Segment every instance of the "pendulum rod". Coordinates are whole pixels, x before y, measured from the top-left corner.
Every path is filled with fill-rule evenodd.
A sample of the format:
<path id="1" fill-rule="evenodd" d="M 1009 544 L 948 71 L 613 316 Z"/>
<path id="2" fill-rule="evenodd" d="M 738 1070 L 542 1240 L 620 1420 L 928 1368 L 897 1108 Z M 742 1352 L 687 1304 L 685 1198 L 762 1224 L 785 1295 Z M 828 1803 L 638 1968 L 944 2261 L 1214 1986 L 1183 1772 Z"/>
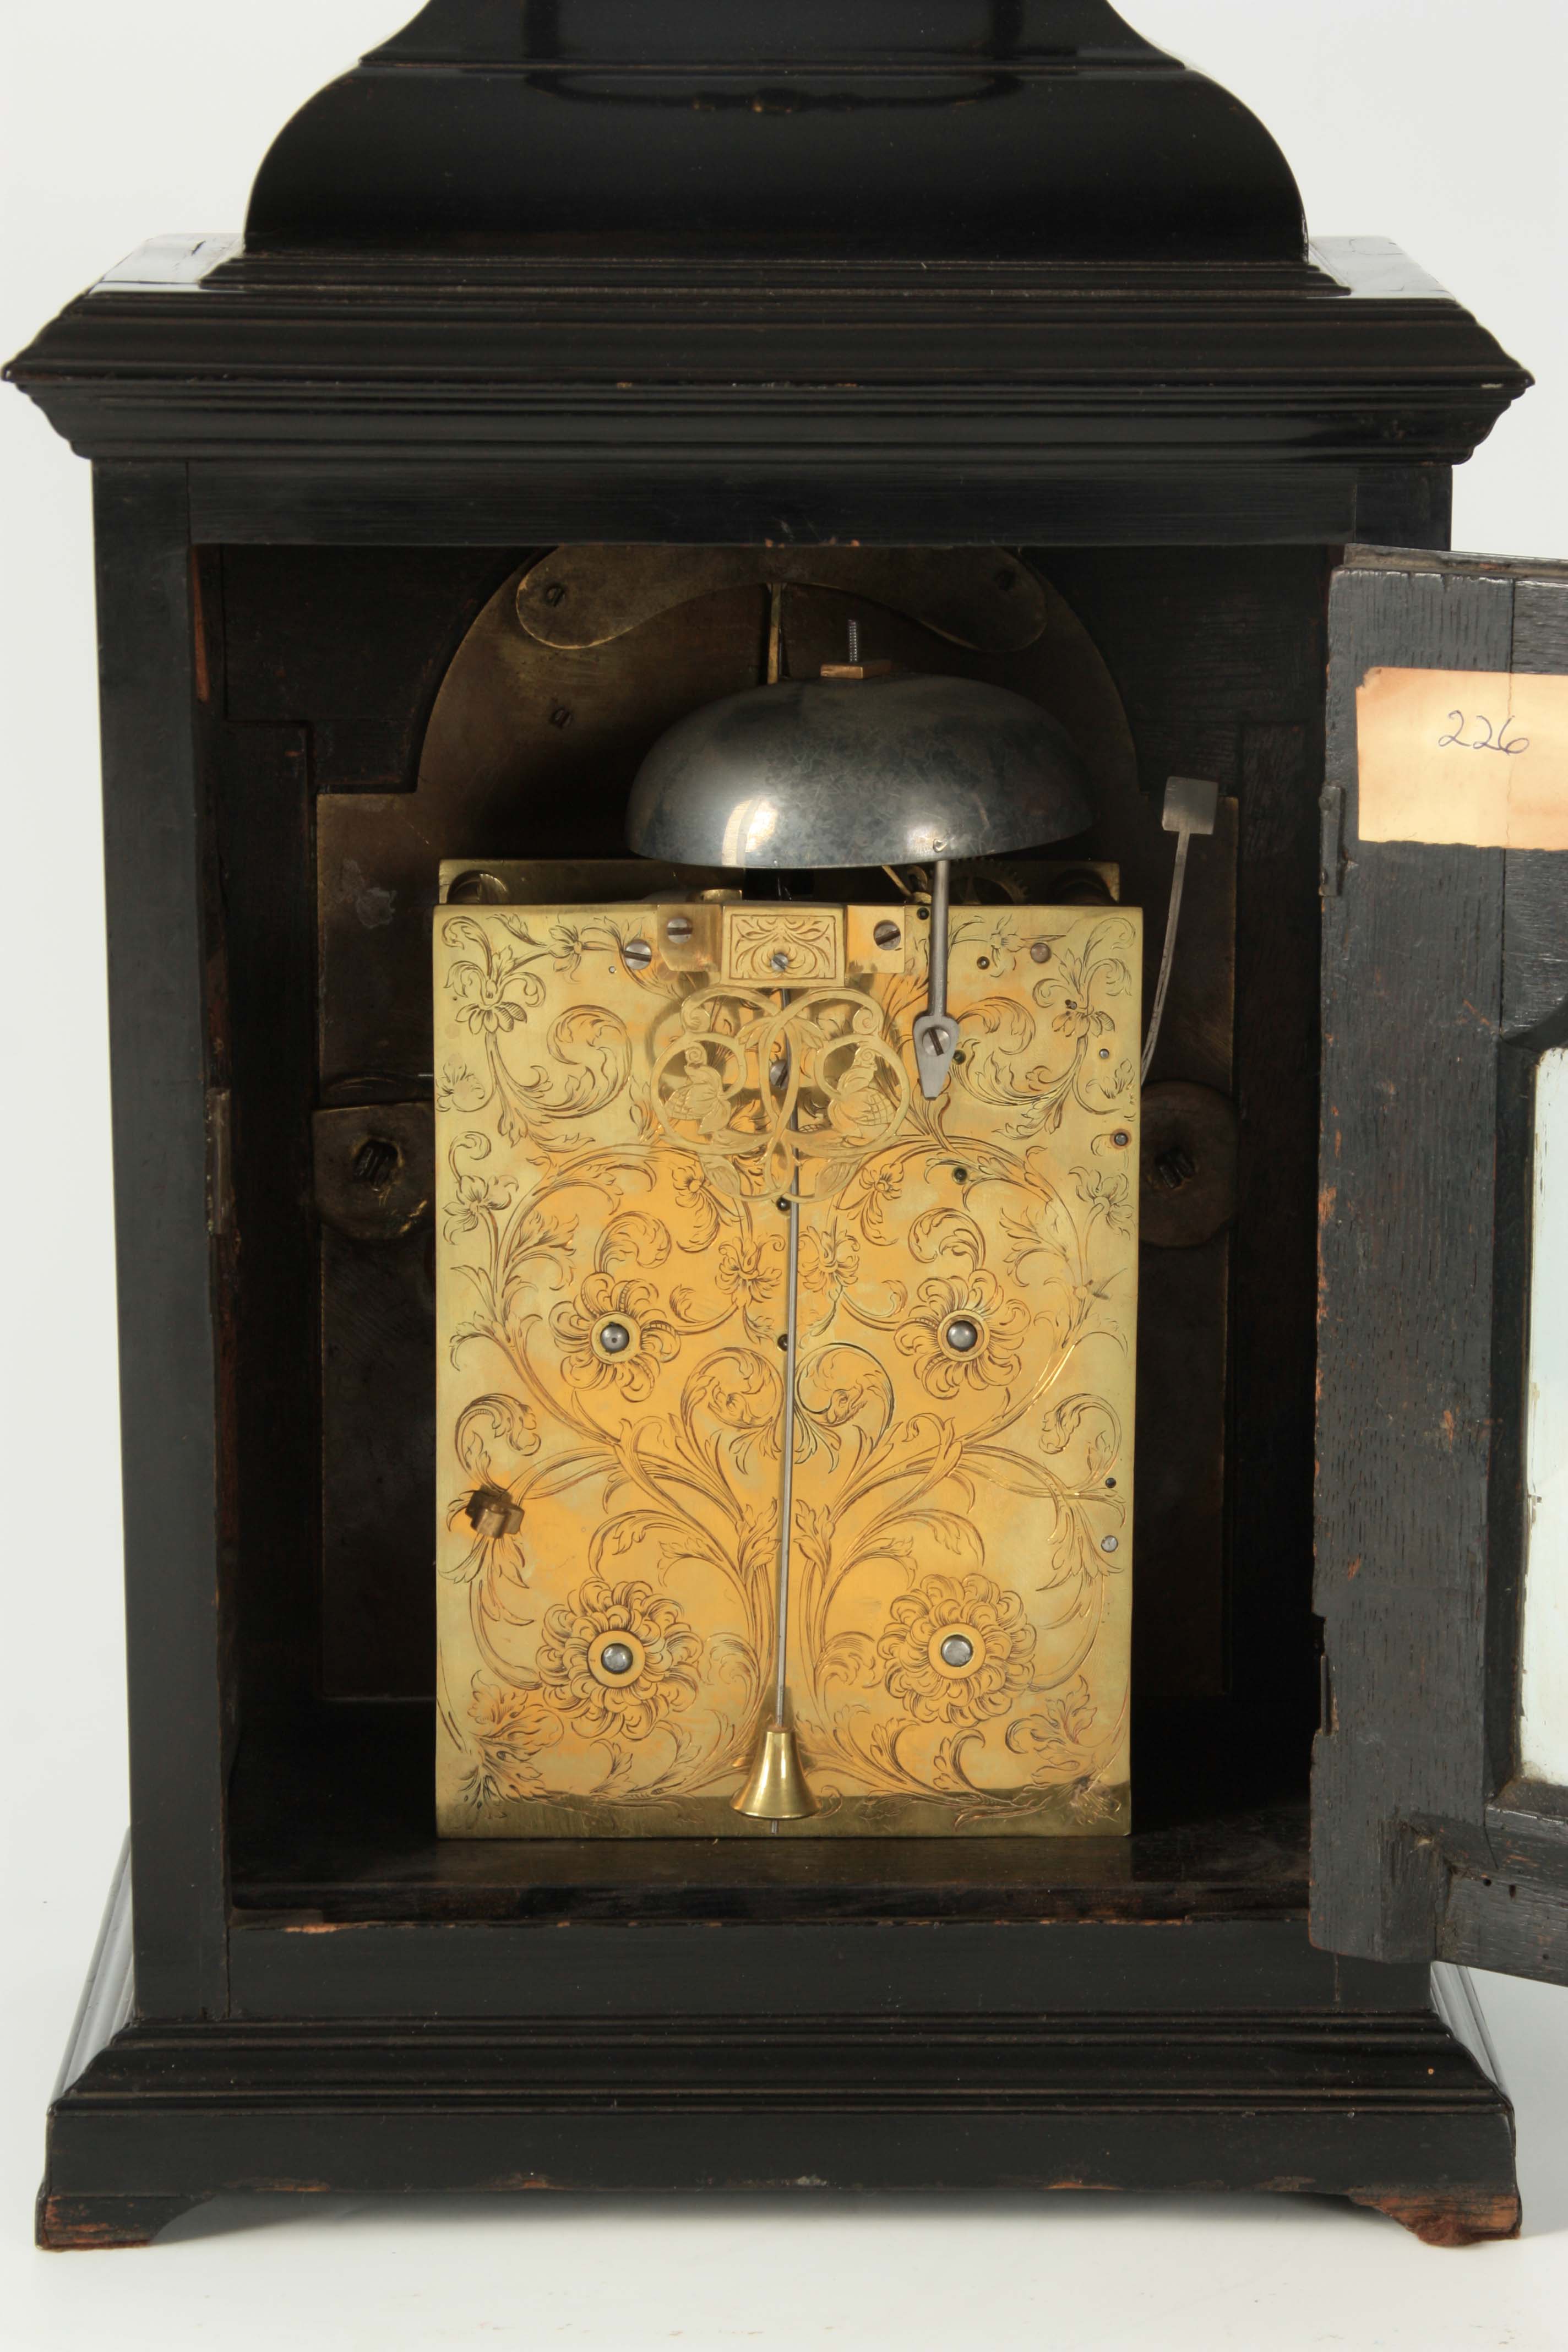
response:
<path id="1" fill-rule="evenodd" d="M 793 1505 L 793 1483 L 798 1303 L 797 1299 L 800 1202 L 794 1192 L 798 1183 L 798 1164 L 792 1179 L 792 1193 L 789 1200 L 786 1283 L 787 1299 L 784 1362 L 784 1393 L 782 1436 L 781 1519 L 777 1582 L 776 1664 L 774 1700 L 774 1722 L 782 1728 L 786 1721 L 786 1648 L 789 1616 Z"/>
<path id="2" fill-rule="evenodd" d="M 797 1355 L 800 1213 L 798 1152 L 793 1156 L 788 1195 L 781 1201 L 788 1219 L 779 1539 L 776 1580 L 775 1657 L 771 1722 L 764 1721 L 747 1781 L 732 1803 L 735 1810 L 753 1819 L 767 1821 L 775 1835 L 781 1822 L 805 1819 L 819 1809 L 803 1771 L 789 1714 L 787 1667 L 793 1529 L 793 1490 Z M 781 1009 L 787 1010 L 792 992 L 781 991 Z M 791 1123 L 799 1121 L 797 1106 Z"/>

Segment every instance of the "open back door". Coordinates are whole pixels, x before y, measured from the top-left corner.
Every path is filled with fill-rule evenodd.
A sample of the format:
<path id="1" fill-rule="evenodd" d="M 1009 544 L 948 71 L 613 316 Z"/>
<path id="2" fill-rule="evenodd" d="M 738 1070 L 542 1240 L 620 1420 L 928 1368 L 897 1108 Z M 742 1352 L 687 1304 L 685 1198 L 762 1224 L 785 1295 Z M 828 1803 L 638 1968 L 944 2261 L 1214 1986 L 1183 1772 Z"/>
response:
<path id="1" fill-rule="evenodd" d="M 1334 578 L 1331 596 L 1328 782 L 1324 796 L 1320 1377 L 1316 1607 L 1325 1624 L 1324 1706 L 1313 1770 L 1313 1937 L 1323 1948 L 1391 1960 L 1444 1959 L 1568 1981 L 1568 568 L 1358 549 Z"/>

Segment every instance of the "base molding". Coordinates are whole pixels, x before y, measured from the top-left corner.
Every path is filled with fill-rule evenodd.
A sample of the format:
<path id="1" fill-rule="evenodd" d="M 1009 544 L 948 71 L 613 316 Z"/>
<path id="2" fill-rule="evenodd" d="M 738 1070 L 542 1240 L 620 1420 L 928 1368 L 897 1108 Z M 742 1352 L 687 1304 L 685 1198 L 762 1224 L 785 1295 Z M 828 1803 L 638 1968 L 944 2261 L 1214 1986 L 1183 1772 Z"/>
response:
<path id="1" fill-rule="evenodd" d="M 1278 2190 L 1337 2195 L 1385 2212 L 1432 2245 L 1514 2235 L 1519 2225 L 1511 2109 L 1484 2068 L 1434 2011 L 1080 2017 L 572 2020 L 125 2024 L 90 2058 L 52 2107 L 39 2242 L 58 2248 L 140 2244 L 195 2201 L 230 2193 L 471 2194 L 533 2191 Z"/>
<path id="2" fill-rule="evenodd" d="M 230 2195 L 934 2191 L 1269 2191 L 1330 2194 L 1384 2211 L 1431 2245 L 1456 2246 L 1518 2234 L 1513 2118 L 1464 1971 L 1342 1966 L 1309 1950 L 1301 1926 L 1286 1922 L 1201 1984 L 1175 1969 L 1158 1977 L 1170 2004 L 1112 2011 L 1057 2002 L 1048 2012 L 948 2008 L 915 2015 L 890 1999 L 840 2014 L 563 2015 L 259 2018 L 157 2022 L 134 2014 L 127 1864 L 123 1855 L 49 2116 L 37 2242 L 58 2251 L 142 2245 L 195 2205 Z M 1152 1929 L 1127 1929 L 1143 1951 Z M 740 1964 L 721 1976 L 738 1993 Z"/>

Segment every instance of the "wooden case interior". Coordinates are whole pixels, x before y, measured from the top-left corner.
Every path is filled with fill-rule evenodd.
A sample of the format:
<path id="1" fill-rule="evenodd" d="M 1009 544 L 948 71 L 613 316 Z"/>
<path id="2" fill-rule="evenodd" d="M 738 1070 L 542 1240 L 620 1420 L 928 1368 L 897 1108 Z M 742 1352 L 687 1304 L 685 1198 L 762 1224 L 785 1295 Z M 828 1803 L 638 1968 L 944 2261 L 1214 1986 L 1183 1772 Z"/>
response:
<path id="1" fill-rule="evenodd" d="M 1181 1454 L 1188 1354 L 1214 1317 L 1213 1249 L 1226 1251 L 1224 1415 L 1205 1459 L 1220 1541 L 1184 1545 L 1177 1508 L 1158 1544 L 1140 1534 L 1134 1620 L 1134 1828 L 1131 1839 L 767 1842 L 438 1842 L 431 1811 L 429 1515 L 387 1505 L 428 1488 L 432 1388 L 428 1202 L 393 1242 L 358 1243 L 318 1215 L 311 1129 L 321 1115 L 427 1100 L 429 1071 L 403 1067 L 395 1013 L 371 1006 L 363 1029 L 392 1040 L 385 1055 L 337 1054 L 316 867 L 323 823 L 402 833 L 426 896 L 412 910 L 350 856 L 348 928 L 364 945 L 356 988 L 407 954 L 400 926 L 416 917 L 419 990 L 441 857 L 622 857 L 619 817 L 637 760 L 665 718 L 627 728 L 592 761 L 592 786 L 555 793 L 476 839 L 419 838 L 417 783 L 433 709 L 456 654 L 500 588 L 544 550 L 230 545 L 198 549 L 198 728 L 211 809 L 212 1002 L 219 1080 L 231 1093 L 233 1217 L 217 1242 L 225 1270 L 226 1660 L 230 1759 L 226 1864 L 236 1918 L 1107 1917 L 1299 1916 L 1305 1907 L 1308 1759 L 1318 1710 L 1318 1648 L 1310 1606 L 1318 1018 L 1318 868 L 1327 547 L 1019 550 L 1088 634 L 1121 698 L 1148 839 L 1168 773 L 1211 776 L 1236 804 L 1231 1093 L 1240 1127 L 1237 1216 L 1216 1245 L 1144 1252 L 1138 1445 L 1164 1424 L 1169 1459 Z M 1085 853 L 1128 866 L 1155 962 L 1168 869 L 1107 824 Z"/>

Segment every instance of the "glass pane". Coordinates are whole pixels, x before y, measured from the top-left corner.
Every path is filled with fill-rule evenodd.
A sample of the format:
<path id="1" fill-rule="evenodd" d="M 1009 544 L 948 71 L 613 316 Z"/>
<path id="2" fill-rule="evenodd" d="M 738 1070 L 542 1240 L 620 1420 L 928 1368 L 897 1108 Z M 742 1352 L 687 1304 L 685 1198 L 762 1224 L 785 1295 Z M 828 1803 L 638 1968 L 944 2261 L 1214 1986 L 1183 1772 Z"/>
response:
<path id="1" fill-rule="evenodd" d="M 1568 1784 L 1568 1045 L 1543 1054 L 1537 1072 L 1527 1464 L 1529 1525 L 1522 1649 L 1521 1754 L 1525 1777 L 1551 1783 Z"/>

